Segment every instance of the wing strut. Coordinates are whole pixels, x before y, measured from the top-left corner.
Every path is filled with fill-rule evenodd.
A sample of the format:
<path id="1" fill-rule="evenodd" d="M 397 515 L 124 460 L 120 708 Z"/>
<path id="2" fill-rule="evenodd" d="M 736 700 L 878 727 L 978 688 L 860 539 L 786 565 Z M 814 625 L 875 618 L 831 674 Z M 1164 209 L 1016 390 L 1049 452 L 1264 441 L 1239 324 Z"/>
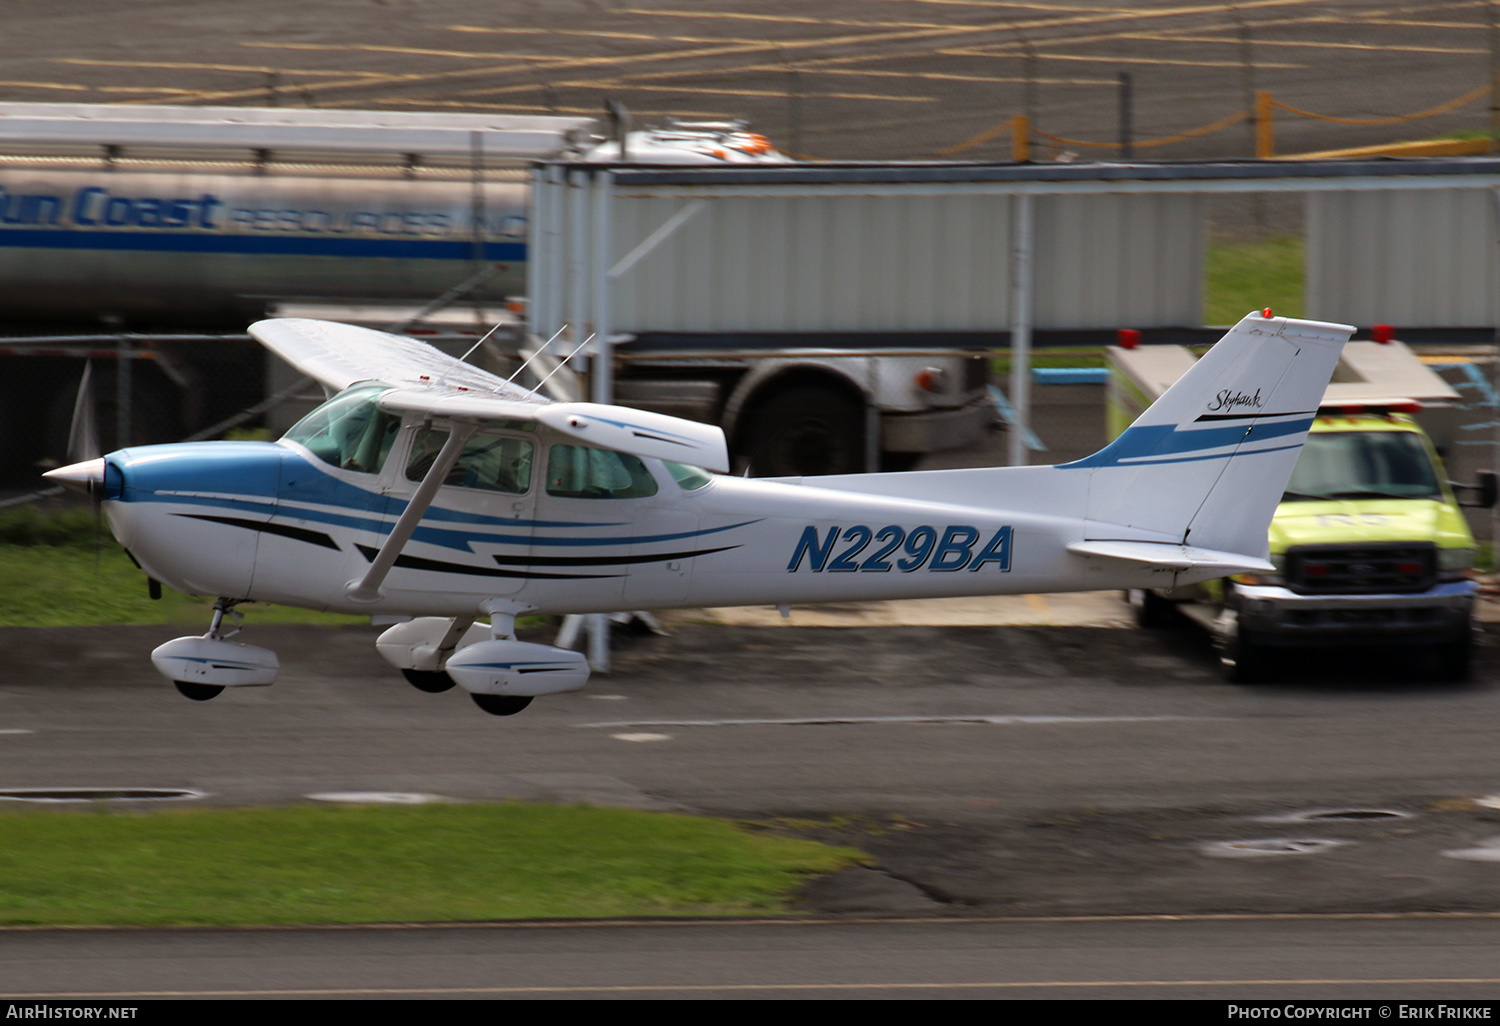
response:
<path id="1" fill-rule="evenodd" d="M 464 447 L 478 430 L 477 423 L 451 422 L 449 436 L 370 566 L 363 578 L 349 583 L 347 594 L 355 602 L 376 602 L 382 597 L 380 586 L 434 499 L 438 489 L 451 471 Z"/>

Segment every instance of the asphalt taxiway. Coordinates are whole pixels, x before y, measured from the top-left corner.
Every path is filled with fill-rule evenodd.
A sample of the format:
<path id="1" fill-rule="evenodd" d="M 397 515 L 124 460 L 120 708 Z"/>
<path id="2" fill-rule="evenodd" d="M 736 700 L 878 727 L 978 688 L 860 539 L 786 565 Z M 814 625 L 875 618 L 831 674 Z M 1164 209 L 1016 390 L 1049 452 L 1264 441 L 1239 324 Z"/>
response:
<path id="1" fill-rule="evenodd" d="M 491 718 L 458 693 L 422 695 L 378 661 L 369 628 L 253 627 L 252 640 L 281 652 L 284 678 L 271 688 L 234 690 L 209 703 L 189 703 L 156 676 L 145 656 L 173 627 L 0 630 L 9 668 L 0 688 L 0 788 L 173 788 L 202 793 L 188 804 L 300 803 L 327 792 L 393 792 L 467 801 L 522 799 L 665 809 L 752 819 L 868 851 L 874 864 L 811 883 L 799 898 L 803 924 L 642 924 L 242 931 L 0 931 L 0 994 L 296 996 L 1123 996 L 1500 996 L 1492 955 L 1500 929 L 1500 760 L 1493 745 L 1498 649 L 1482 647 L 1474 683 L 1434 684 L 1421 665 L 1354 651 L 1291 666 L 1283 683 L 1250 687 L 1223 683 L 1205 640 L 1190 632 L 1154 636 L 1108 627 L 905 627 L 777 629 L 680 624 L 671 636 L 626 638 L 617 648 L 617 671 L 578 694 L 539 701 L 518 717 Z"/>

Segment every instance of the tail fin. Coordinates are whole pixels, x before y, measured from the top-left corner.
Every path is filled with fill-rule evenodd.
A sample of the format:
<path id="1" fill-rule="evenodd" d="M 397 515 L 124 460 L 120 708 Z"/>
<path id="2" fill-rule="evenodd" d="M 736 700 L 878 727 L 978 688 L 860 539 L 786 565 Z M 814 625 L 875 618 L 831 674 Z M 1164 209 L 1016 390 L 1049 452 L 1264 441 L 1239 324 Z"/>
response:
<path id="1" fill-rule="evenodd" d="M 1088 458 L 1064 465 L 1068 469 L 1090 469 L 1086 540 L 1152 541 L 1262 558 L 1267 554 L 1267 525 L 1279 501 L 1342 350 L 1353 326 L 1251 314 L 1244 318 L 1109 446 Z"/>

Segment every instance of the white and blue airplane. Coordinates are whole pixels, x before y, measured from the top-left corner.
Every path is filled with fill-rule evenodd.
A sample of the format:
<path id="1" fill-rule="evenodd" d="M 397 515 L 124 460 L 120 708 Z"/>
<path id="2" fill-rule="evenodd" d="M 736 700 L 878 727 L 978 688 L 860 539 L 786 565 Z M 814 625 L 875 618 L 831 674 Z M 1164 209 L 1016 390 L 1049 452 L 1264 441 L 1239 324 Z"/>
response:
<path id="1" fill-rule="evenodd" d="M 462 686 L 488 713 L 512 715 L 538 696 L 580 690 L 590 671 L 582 653 L 515 639 L 516 616 L 695 606 L 801 603 L 1178 586 L 1239 572 L 1269 571 L 1267 530 L 1351 326 L 1275 317 L 1268 310 L 1245 317 L 1125 432 L 1094 456 L 1063 465 L 780 479 L 733 478 L 719 427 L 614 406 L 548 400 L 411 339 L 330 322 L 290 319 L 259 321 L 249 331 L 273 352 L 322 384 L 333 396 L 275 442 L 219 441 L 131 447 L 45 475 L 100 500 L 114 534 L 153 583 L 217 599 L 209 632 L 168 642 L 151 653 L 156 667 L 190 699 L 210 699 L 229 687 L 272 684 L 280 664 L 270 650 L 234 642 L 240 603 L 266 601 L 340 612 L 411 617 L 379 635 L 378 652 L 424 692 Z"/>

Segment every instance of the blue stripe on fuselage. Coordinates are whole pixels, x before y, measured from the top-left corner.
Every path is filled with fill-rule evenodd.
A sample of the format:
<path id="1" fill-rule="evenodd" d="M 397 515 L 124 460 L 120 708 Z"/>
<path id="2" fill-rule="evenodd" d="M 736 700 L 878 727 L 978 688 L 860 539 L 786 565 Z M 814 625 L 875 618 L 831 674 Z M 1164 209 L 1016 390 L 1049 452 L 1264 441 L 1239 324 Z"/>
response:
<path id="1" fill-rule="evenodd" d="M 124 456 L 126 489 L 121 501 L 179 504 L 242 513 L 256 513 L 281 521 L 300 521 L 350 528 L 385 537 L 407 502 L 371 491 L 333 477 L 292 449 L 272 443 L 213 442 L 172 444 L 125 450 L 110 457 Z M 624 546 L 682 540 L 727 531 L 756 522 L 751 520 L 719 527 L 660 535 L 570 538 L 538 536 L 531 531 L 546 529 L 630 528 L 629 522 L 524 520 L 468 513 L 431 506 L 413 535 L 415 541 L 472 554 L 474 544 L 557 547 Z M 280 498 L 327 508 L 306 509 L 277 504 Z M 478 527 L 502 527 L 523 533 L 474 533 Z M 429 526 L 428 521 L 452 523 L 452 528 Z"/>

